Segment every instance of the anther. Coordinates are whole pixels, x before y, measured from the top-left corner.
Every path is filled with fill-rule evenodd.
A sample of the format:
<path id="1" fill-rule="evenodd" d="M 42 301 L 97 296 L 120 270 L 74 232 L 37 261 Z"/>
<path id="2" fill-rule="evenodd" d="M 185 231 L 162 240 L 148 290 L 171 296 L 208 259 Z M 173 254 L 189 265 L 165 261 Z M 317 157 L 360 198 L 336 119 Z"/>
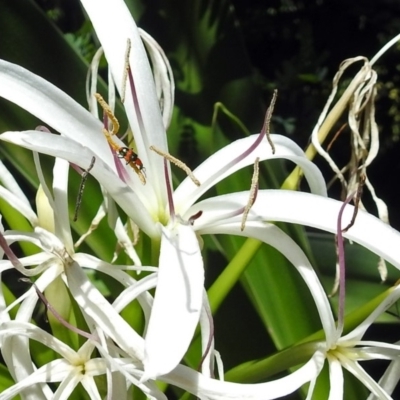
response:
<path id="1" fill-rule="evenodd" d="M 266 112 L 266 114 L 263 127 L 265 130 L 265 134 L 272 151 L 272 154 L 275 154 L 275 147 L 270 136 L 270 125 L 274 108 L 276 102 L 277 96 L 277 90 L 275 89 L 273 93 L 273 98 L 272 96 L 271 102 Z"/>
<path id="2" fill-rule="evenodd" d="M 78 213 L 81 205 L 83 193 L 85 186 L 89 173 L 92 169 L 95 163 L 95 157 L 93 156 L 91 160 L 91 162 L 88 169 L 84 170 L 82 174 L 81 175 L 81 181 L 78 193 L 75 209 L 73 221 L 76 222 L 78 217 Z"/>
<path id="3" fill-rule="evenodd" d="M 349 224 L 343 229 L 342 230 L 343 233 L 346 232 L 354 225 L 357 214 L 359 209 L 359 205 L 361 198 L 363 190 L 363 187 L 365 183 L 366 177 L 363 173 L 359 178 L 359 182 L 358 187 L 356 193 L 352 196 L 354 200 L 354 210 L 352 218 Z"/>
<path id="4" fill-rule="evenodd" d="M 94 95 L 101 107 L 103 108 L 104 112 L 107 116 L 111 122 L 113 126 L 113 130 L 108 134 L 115 135 L 118 133 L 120 125 L 111 108 L 99 93 L 95 93 Z"/>
<path id="5" fill-rule="evenodd" d="M 246 221 L 251 208 L 255 202 L 257 197 L 258 190 L 259 168 L 259 160 L 261 160 L 257 157 L 254 164 L 254 169 L 249 196 L 248 202 L 244 209 L 242 217 L 241 227 L 241 231 L 243 231 L 244 230 Z"/>
<path id="6" fill-rule="evenodd" d="M 198 180 L 194 175 L 189 167 L 184 163 L 178 159 L 167 153 L 153 146 L 150 146 L 150 149 L 163 157 L 167 160 L 171 162 L 178 167 L 183 170 L 196 186 L 200 186 L 200 182 Z"/>
<path id="7" fill-rule="evenodd" d="M 200 218 L 203 213 L 203 211 L 201 210 L 199 211 L 195 214 L 190 217 L 189 217 L 188 221 L 192 226 L 196 220 Z"/>
<path id="8" fill-rule="evenodd" d="M 131 47 L 131 42 L 129 38 L 127 40 L 127 46 L 124 60 L 124 67 L 122 80 L 121 95 L 121 101 L 123 104 L 125 100 L 126 90 L 126 86 L 128 78 L 129 66 L 129 59 Z"/>

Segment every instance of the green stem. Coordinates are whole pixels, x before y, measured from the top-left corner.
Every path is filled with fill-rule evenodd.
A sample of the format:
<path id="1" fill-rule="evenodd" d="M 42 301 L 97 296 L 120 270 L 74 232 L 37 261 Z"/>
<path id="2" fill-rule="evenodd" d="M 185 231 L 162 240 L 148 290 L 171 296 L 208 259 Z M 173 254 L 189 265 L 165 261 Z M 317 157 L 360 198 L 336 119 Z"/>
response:
<path id="1" fill-rule="evenodd" d="M 260 248 L 262 243 L 259 240 L 248 238 L 224 270 L 209 289 L 208 294 L 211 310 L 213 314 L 217 311 L 222 302 L 240 277 Z"/>

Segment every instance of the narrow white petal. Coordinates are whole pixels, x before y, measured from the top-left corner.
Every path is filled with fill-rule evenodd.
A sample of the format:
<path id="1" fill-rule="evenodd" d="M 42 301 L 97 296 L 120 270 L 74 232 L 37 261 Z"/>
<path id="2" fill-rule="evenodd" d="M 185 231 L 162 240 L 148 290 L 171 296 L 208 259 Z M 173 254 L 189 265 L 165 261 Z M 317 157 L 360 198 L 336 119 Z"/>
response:
<path id="1" fill-rule="evenodd" d="M 204 289 L 203 305 L 200 317 L 201 336 L 202 350 L 202 356 L 203 358 L 201 367 L 201 371 L 205 376 L 210 377 L 214 374 L 214 325 L 213 318 L 210 306 L 208 299 L 207 293 Z M 222 360 L 220 359 L 221 364 L 220 367 L 222 367 Z M 219 376 L 223 376 L 223 374 L 219 374 Z"/>
<path id="2" fill-rule="evenodd" d="M 282 190 L 260 190 L 257 195 L 257 199 L 249 215 L 249 220 L 279 221 L 299 224 L 316 228 L 336 234 L 339 211 L 342 206 L 342 202 L 321 196 L 307 193 Z M 354 225 L 342 235 L 362 245 L 391 263 L 400 270 L 400 233 L 374 216 L 362 210 L 359 210 Z M 204 226 L 203 219 L 209 224 L 214 220 L 219 220 L 218 214 L 224 204 L 226 213 L 237 210 L 248 202 L 248 192 L 242 192 L 217 197 L 200 202 L 193 206 L 188 213 L 192 215 L 200 210 L 207 209 L 214 216 L 206 218 L 205 213 L 195 221 L 194 227 L 201 230 Z M 347 205 L 344 211 L 342 227 L 346 225 L 351 221 L 355 206 Z M 212 211 L 215 206 L 216 212 Z"/>
<path id="3" fill-rule="evenodd" d="M 83 377 L 83 375 L 75 370 L 71 370 L 69 374 L 65 376 L 65 377 L 60 384 L 54 394 L 53 400 L 67 400 L 69 399 L 72 392 L 79 383 Z"/>
<path id="4" fill-rule="evenodd" d="M 150 296 L 147 291 L 155 288 L 158 280 L 156 272 L 147 276 L 141 279 L 134 284 L 129 286 L 124 290 L 120 292 L 118 296 L 113 303 L 113 306 L 117 312 L 121 312 L 127 305 L 142 295 L 146 295 Z M 147 322 L 150 314 L 149 309 L 149 303 L 143 304 L 143 300 L 141 303 Z M 151 302 L 147 297 L 147 300 L 151 305 L 153 302 L 151 297 Z"/>
<path id="5" fill-rule="evenodd" d="M 329 396 L 328 400 L 339 400 L 343 399 L 344 385 L 344 380 L 342 368 L 340 362 L 335 358 L 328 356 L 329 367 L 330 389 Z"/>
<path id="6" fill-rule="evenodd" d="M 118 217 L 115 223 L 114 233 L 118 241 L 118 245 L 123 248 L 125 252 L 131 260 L 136 266 L 141 266 L 141 261 L 135 249 L 132 239 L 128 234 L 127 230 L 122 222 L 121 218 Z M 114 257 L 117 258 L 117 253 L 115 253 Z"/>
<path id="7" fill-rule="evenodd" d="M 174 199 L 176 208 L 180 214 L 185 213 L 188 208 L 209 189 L 224 178 L 245 167 L 254 164 L 256 157 L 259 157 L 261 161 L 271 159 L 281 158 L 290 160 L 299 165 L 303 170 L 308 183 L 313 193 L 326 196 L 326 185 L 323 176 L 317 167 L 310 161 L 306 157 L 303 151 L 292 140 L 280 135 L 271 135 L 271 139 L 275 146 L 275 154 L 273 154 L 270 145 L 265 138 L 256 149 L 249 155 L 226 170 L 224 167 L 230 161 L 239 156 L 253 144 L 258 135 L 251 136 L 238 140 L 226 146 L 212 155 L 197 168 L 193 172 L 196 178 L 200 181 L 201 185 L 197 188 L 190 178 L 186 178 L 179 186 L 174 193 Z"/>
<path id="8" fill-rule="evenodd" d="M 34 371 L 29 348 L 29 338 L 23 332 L 33 335 L 29 331 L 30 328 L 26 329 L 23 326 L 20 335 L 15 334 L 4 338 L 2 345 L 2 354 L 6 364 L 11 374 L 16 381 L 20 381 L 31 375 Z M 23 301 L 18 311 L 14 321 L 7 323 L 15 325 L 8 325 L 14 327 L 19 323 L 24 323 L 32 319 L 32 315 L 38 300 L 37 295 L 33 289 L 28 289 L 29 294 Z M 60 263 L 58 263 L 45 270 L 41 276 L 37 279 L 36 283 L 40 290 L 44 291 L 48 284 L 54 280 L 61 272 Z M 33 387 L 29 392 L 25 398 L 29 400 L 36 400 L 42 398 L 42 390 L 37 387 Z M 66 350 L 65 356 L 68 354 L 68 349 L 58 342 L 54 343 L 58 350 L 62 351 Z M 38 334 L 37 340 L 40 341 L 45 335 Z M 37 332 L 38 327 L 33 327 L 32 330 Z M 45 387 L 43 390 L 47 390 Z"/>
<path id="9" fill-rule="evenodd" d="M 25 203 L 24 199 L 11 192 L 4 187 L 0 185 L 0 197 L 8 203 L 12 207 L 19 212 L 30 222 L 32 226 L 36 226 L 38 224 L 38 220 L 37 216 L 30 205 Z"/>
<path id="10" fill-rule="evenodd" d="M 156 94 L 154 81 L 146 52 L 135 23 L 124 1 L 120 0 L 80 0 L 87 12 L 102 46 L 113 75 L 114 81 L 120 93 L 123 85 L 123 75 L 125 67 L 125 60 L 128 38 L 131 42 L 130 64 L 136 87 L 137 97 L 143 120 L 145 132 L 142 132 L 130 91 L 129 82 L 127 85 L 124 105 L 129 122 L 132 129 L 138 153 L 145 165 L 147 174 L 152 185 L 161 185 L 156 190 L 157 194 L 163 196 L 163 202 L 165 196 L 163 170 L 163 158 L 148 150 L 151 144 L 162 150 L 167 151 L 166 135 Z M 109 21 L 112 14 L 112 20 L 117 23 L 118 27 Z"/>
<path id="11" fill-rule="evenodd" d="M 19 198 L 19 201 L 25 203 L 26 206 L 31 208 L 30 202 L 29 201 L 24 192 L 21 188 L 16 181 L 14 177 L 8 170 L 0 160 L 0 173 L 1 181 L 2 185 L 12 193 L 18 198 Z"/>
<path id="12" fill-rule="evenodd" d="M 373 378 L 363 369 L 359 363 L 353 361 L 344 357 L 339 360 L 344 368 L 345 368 L 351 373 L 363 384 L 373 393 L 381 400 L 392 400 L 392 398 Z"/>
<path id="13" fill-rule="evenodd" d="M 173 77 L 173 73 L 169 61 L 160 45 L 146 32 L 139 28 L 139 32 L 144 42 L 153 66 L 153 72 L 155 81 L 158 103 L 162 102 L 162 113 L 165 130 L 169 127 L 171 120 L 173 111 L 174 103 L 175 86 Z"/>
<path id="14" fill-rule="evenodd" d="M 317 351 L 309 361 L 303 366 L 288 376 L 267 383 L 249 384 L 231 383 L 209 378 L 187 367 L 180 365 L 173 371 L 167 375 L 163 377 L 164 381 L 180 387 L 199 397 L 201 400 L 228 400 L 232 399 L 261 400 L 268 400 L 282 397 L 294 392 L 304 384 L 310 381 L 318 375 L 324 363 L 325 357 L 322 352 Z"/>
<path id="15" fill-rule="evenodd" d="M 0 135 L 0 139 L 2 139 L 26 148 L 56 157 L 60 157 L 85 169 L 90 165 L 92 157 L 96 156 L 96 161 L 90 173 L 99 183 L 105 187 L 110 194 L 121 207 L 135 222 L 142 230 L 150 236 L 156 235 L 156 230 L 154 222 L 150 215 L 148 210 L 145 205 L 148 198 L 143 191 L 143 186 L 139 181 L 135 190 L 122 181 L 116 174 L 113 167 L 106 163 L 94 153 L 91 148 L 85 147 L 78 143 L 68 138 L 57 135 L 51 135 L 47 133 L 38 131 L 25 131 L 23 132 L 6 132 Z M 108 156 L 110 157 L 110 150 Z M 140 199 L 138 195 L 142 196 Z"/>
<path id="16" fill-rule="evenodd" d="M 394 361 L 392 361 L 379 381 L 379 384 L 387 393 L 392 394 L 398 383 L 400 379 L 400 358 L 397 357 Z M 375 395 L 371 394 L 367 400 L 379 400 Z"/>
<path id="17" fill-rule="evenodd" d="M 53 170 L 53 190 L 55 210 L 54 211 L 54 215 L 56 219 L 55 228 L 56 229 L 55 233 L 57 236 L 63 243 L 67 251 L 71 254 L 73 254 L 74 250 L 68 211 L 68 188 L 69 164 L 66 160 L 56 157 L 55 164 Z"/>
<path id="18" fill-rule="evenodd" d="M 70 290 L 76 301 L 81 308 L 83 313 L 91 317 L 96 324 L 125 351 L 134 358 L 141 360 L 144 355 L 144 341 L 114 309 L 111 305 L 91 283 L 83 272 L 81 268 L 75 261 L 65 268 L 65 272 Z"/>
<path id="19" fill-rule="evenodd" d="M 96 385 L 95 381 L 92 376 L 85 374 L 82 379 L 81 382 L 82 385 L 85 389 L 88 394 L 90 399 L 93 400 L 101 400 L 103 399 L 99 392 L 99 391 Z"/>
<path id="20" fill-rule="evenodd" d="M 109 156 L 109 151 L 107 142 L 102 136 L 102 123 L 94 117 L 86 110 L 65 93 L 50 83 L 40 77 L 21 67 L 0 59 L 0 96 L 18 105 L 26 110 L 63 135 L 69 137 L 90 148 L 102 158 Z"/>
<path id="21" fill-rule="evenodd" d="M 26 322 L 12 321 L 3 323 L 1 328 L 0 335 L 2 338 L 14 336 L 23 336 L 39 342 L 61 355 L 62 357 L 67 359 L 71 362 L 77 362 L 79 358 L 76 352 L 70 348 L 70 347 L 42 329 L 30 323 Z M 17 353 L 18 353 L 18 349 L 14 349 Z"/>
<path id="22" fill-rule="evenodd" d="M 234 223 L 228 223 L 215 225 L 208 228 L 203 228 L 198 234 L 231 234 L 255 238 L 260 240 L 272 246 L 282 253 L 293 265 L 299 272 L 309 288 L 316 305 L 326 337 L 327 344 L 333 343 L 336 331 L 334 318 L 331 309 L 330 304 L 324 289 L 316 273 L 305 254 L 293 239 L 275 225 L 262 222 L 252 221 L 248 221 L 244 231 L 240 231 L 240 222 Z"/>
<path id="23" fill-rule="evenodd" d="M 177 226 L 170 228 L 162 228 L 162 233 L 158 279 L 154 302 L 145 339 L 144 377 L 142 381 L 170 372 L 179 363 L 186 352 L 192 339 L 197 324 L 199 320 L 203 297 L 204 275 L 203 262 L 197 238 L 192 226 L 178 224 Z"/>
<path id="24" fill-rule="evenodd" d="M 72 366 L 64 360 L 55 360 L 43 366 L 21 381 L 0 393 L 0 400 L 5 400 L 12 399 L 23 390 L 29 388 L 28 393 L 24 398 L 41 399 L 47 399 L 43 394 L 37 394 L 32 397 L 29 395 L 34 394 L 36 385 L 34 384 L 45 382 L 60 382 L 72 371 L 77 367 Z"/>
<path id="25" fill-rule="evenodd" d="M 361 340 L 367 329 L 374 323 L 377 318 L 381 315 L 395 303 L 397 302 L 400 297 L 400 286 L 399 284 L 394 287 L 390 288 L 390 293 L 378 306 L 365 320 L 352 331 L 339 339 L 339 343 L 352 342 Z"/>
<path id="26" fill-rule="evenodd" d="M 132 292 L 138 288 L 133 289 L 138 282 L 124 271 L 121 269 L 128 270 L 130 266 L 124 265 L 118 265 L 107 263 L 90 255 L 81 253 L 77 253 L 72 258 L 80 265 L 86 268 L 90 268 L 101 272 L 114 279 L 126 287 L 131 288 Z M 150 314 L 151 305 L 153 304 L 153 297 L 147 292 L 143 292 L 138 295 L 137 299 L 141 306 L 146 319 L 147 321 Z M 157 267 L 141 267 L 141 270 L 147 270 L 151 272 L 159 271 Z M 151 279 L 158 279 L 154 275 Z M 144 277 L 141 281 L 145 279 Z"/>

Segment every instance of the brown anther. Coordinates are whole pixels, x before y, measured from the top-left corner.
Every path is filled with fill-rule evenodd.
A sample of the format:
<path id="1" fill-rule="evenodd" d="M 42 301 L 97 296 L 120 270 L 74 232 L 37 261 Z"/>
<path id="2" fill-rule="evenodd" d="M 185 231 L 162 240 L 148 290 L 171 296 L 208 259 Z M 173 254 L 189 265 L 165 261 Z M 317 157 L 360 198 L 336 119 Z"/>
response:
<path id="1" fill-rule="evenodd" d="M 103 109 L 108 118 L 111 122 L 113 126 L 111 132 L 107 132 L 111 135 L 115 135 L 118 133 L 120 125 L 111 108 L 99 93 L 95 93 L 94 95 L 100 105 Z"/>
<path id="2" fill-rule="evenodd" d="M 194 175 L 189 167 L 184 163 L 178 159 L 167 153 L 161 150 L 154 147 L 155 146 L 150 146 L 150 150 L 154 151 L 155 152 L 181 169 L 182 169 L 193 182 L 196 186 L 200 186 L 200 183 Z"/>
<path id="3" fill-rule="evenodd" d="M 200 218 L 203 213 L 203 211 L 201 210 L 199 211 L 195 214 L 191 216 L 188 220 L 188 221 L 192 226 L 196 220 Z"/>
<path id="4" fill-rule="evenodd" d="M 91 162 L 88 169 L 84 170 L 81 176 L 81 181 L 78 193 L 75 209 L 73 221 L 76 222 L 78 217 L 78 213 L 81 205 L 83 193 L 87 179 L 88 176 L 95 163 L 95 157 L 93 156 L 91 160 Z"/>
<path id="5" fill-rule="evenodd" d="M 247 204 L 244 209 L 243 216 L 242 214 L 241 231 L 243 231 L 244 230 L 246 221 L 251 208 L 255 202 L 257 197 L 258 188 L 259 170 L 259 157 L 257 157 L 254 164 L 254 170 L 249 195 L 249 199 Z"/>
<path id="6" fill-rule="evenodd" d="M 277 93 L 277 89 L 275 89 L 273 93 L 273 97 L 272 98 L 269 106 L 266 112 L 266 114 L 263 127 L 265 130 L 265 134 L 272 151 L 272 154 L 275 154 L 275 147 L 270 136 L 270 125 L 274 108 L 276 102 L 278 91 Z"/>
<path id="7" fill-rule="evenodd" d="M 128 77 L 128 72 L 130 67 L 129 64 L 129 59 L 131 48 L 131 42 L 129 38 L 127 40 L 127 47 L 126 49 L 123 74 L 121 92 L 121 102 L 124 103 L 125 99 L 126 90 L 126 86 Z"/>
<path id="8" fill-rule="evenodd" d="M 359 205 L 361 199 L 363 188 L 366 178 L 367 177 L 363 174 L 359 177 L 359 182 L 357 190 L 355 194 L 354 195 L 354 210 L 352 218 L 349 224 L 343 229 L 342 228 L 342 232 L 346 232 L 354 225 L 357 214 L 358 213 Z"/>

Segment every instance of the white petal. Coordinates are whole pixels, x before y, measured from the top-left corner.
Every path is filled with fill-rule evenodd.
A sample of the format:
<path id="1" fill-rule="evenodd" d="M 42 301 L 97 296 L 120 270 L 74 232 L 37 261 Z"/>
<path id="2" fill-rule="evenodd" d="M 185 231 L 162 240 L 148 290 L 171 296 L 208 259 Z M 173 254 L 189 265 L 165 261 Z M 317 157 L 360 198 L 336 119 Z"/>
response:
<path id="1" fill-rule="evenodd" d="M 174 82 L 172 69 L 168 59 L 163 50 L 153 37 L 143 30 L 139 28 L 139 32 L 148 52 L 153 68 L 153 73 L 155 81 L 158 103 L 162 102 L 162 114 L 165 130 L 169 127 L 171 120 L 173 111 L 174 103 L 175 86 Z"/>
<path id="2" fill-rule="evenodd" d="M 20 381 L 11 387 L 3 391 L 0 395 L 0 400 L 12 399 L 24 389 L 29 388 L 28 394 L 23 396 L 26 400 L 28 398 L 37 399 L 46 399 L 45 395 L 39 393 L 34 395 L 35 388 L 38 387 L 34 384 L 45 382 L 58 382 L 64 379 L 67 374 L 77 368 L 72 366 L 64 360 L 55 360 L 43 366 L 21 381 Z M 29 396 L 33 393 L 33 397 Z"/>
<path id="3" fill-rule="evenodd" d="M 312 227 L 336 234 L 339 211 L 343 203 L 339 201 L 324 197 L 307 193 L 282 190 L 260 190 L 257 195 L 257 199 L 249 214 L 249 220 L 279 221 L 299 224 Z M 362 210 L 359 210 L 354 225 L 342 235 L 360 244 L 393 264 L 396 268 L 400 269 L 400 233 L 374 216 Z M 203 220 L 210 224 L 213 219 L 219 220 L 218 214 L 220 210 L 212 211 L 213 207 L 217 208 L 224 204 L 226 213 L 236 210 L 248 202 L 248 192 L 241 192 L 206 200 L 198 203 L 189 210 L 191 215 L 200 210 L 206 209 L 214 216 L 206 218 L 205 213 L 195 221 L 194 227 L 200 230 L 204 227 Z M 344 211 L 342 226 L 346 226 L 351 220 L 355 208 L 351 205 L 347 205 Z"/>
<path id="4" fill-rule="evenodd" d="M 120 292 L 117 298 L 113 301 L 113 306 L 117 312 L 121 312 L 126 306 L 137 298 L 142 295 L 146 295 L 150 296 L 147 291 L 156 287 L 158 279 L 156 273 L 147 276 L 141 279 L 134 284 L 129 286 L 124 290 Z M 146 322 L 148 319 L 147 314 L 150 315 L 150 312 L 146 312 L 150 305 L 141 303 L 144 313 L 146 317 Z M 147 302 L 153 303 L 152 299 L 147 299 Z"/>
<path id="5" fill-rule="evenodd" d="M 24 198 L 20 199 L 19 197 L 8 190 L 2 186 L 0 186 L 0 198 L 4 199 L 9 205 L 19 212 L 30 222 L 32 226 L 36 226 L 38 223 L 38 219 L 36 215 L 31 206 L 24 201 Z"/>
<path id="6" fill-rule="evenodd" d="M 96 160 L 90 174 L 96 178 L 100 184 L 104 186 L 110 194 L 121 207 L 135 222 L 142 230 L 150 236 L 156 235 L 156 230 L 154 222 L 145 206 L 147 198 L 143 192 L 143 185 L 138 181 L 136 191 L 132 189 L 118 177 L 113 169 L 88 148 L 68 138 L 57 135 L 51 135 L 47 133 L 38 131 L 27 131 L 23 132 L 6 132 L 0 135 L 0 139 L 2 139 L 26 148 L 56 157 L 60 157 L 85 169 L 89 166 L 93 156 L 96 156 Z M 137 196 L 142 195 L 142 199 Z"/>
<path id="7" fill-rule="evenodd" d="M 126 352 L 136 359 L 143 359 L 144 353 L 144 341 L 114 309 L 111 305 L 91 283 L 83 272 L 81 268 L 75 261 L 68 266 L 66 266 L 65 271 L 70 291 L 81 308 L 83 313 L 92 318 L 96 324 Z"/>
<path id="8" fill-rule="evenodd" d="M 398 283 L 397 285 L 389 289 L 390 293 L 379 305 L 365 320 L 352 331 L 339 339 L 339 343 L 345 344 L 345 342 L 352 342 L 361 340 L 367 329 L 374 323 L 377 318 L 381 315 L 395 303 L 400 297 L 400 286 Z"/>
<path id="9" fill-rule="evenodd" d="M 272 246 L 282 253 L 293 265 L 301 275 L 308 287 L 317 307 L 328 345 L 334 341 L 336 331 L 334 319 L 329 302 L 324 289 L 315 271 L 304 253 L 293 239 L 276 226 L 272 224 L 254 221 L 248 221 L 244 231 L 240 231 L 240 222 L 220 224 L 208 228 L 204 228 L 198 233 L 203 234 L 231 234 L 255 238 L 264 242 Z"/>
<path id="10" fill-rule="evenodd" d="M 15 335 L 4 339 L 2 350 L 2 354 L 9 371 L 16 381 L 20 381 L 31 375 L 34 371 L 29 348 L 29 338 L 21 334 Z M 16 315 L 15 320 L 22 322 L 31 320 L 33 312 L 38 300 L 37 294 L 33 289 L 28 289 L 29 294 L 22 303 Z M 60 264 L 57 264 L 45 270 L 41 276 L 35 281 L 40 291 L 44 291 L 48 284 L 54 280 L 61 272 Z M 49 391 L 48 387 L 39 388 L 35 386 L 30 388 L 25 397 L 28 400 L 36 400 L 44 398 L 41 391 Z M 64 348 L 59 345 L 58 350 Z M 40 328 L 34 327 L 34 330 Z M 17 322 L 12 321 L 15 325 Z"/>
<path id="11" fill-rule="evenodd" d="M 127 255 L 136 266 L 141 266 L 141 261 L 135 249 L 132 239 L 128 234 L 127 230 L 122 222 L 121 218 L 118 217 L 116 221 L 115 220 L 114 231 L 115 235 L 118 241 L 118 247 L 122 247 Z M 116 252 L 114 257 L 117 258 L 118 254 Z"/>
<path id="12" fill-rule="evenodd" d="M 317 351 L 309 361 L 303 366 L 288 376 L 267 383 L 247 384 L 231 383 L 205 377 L 201 374 L 187 367 L 180 365 L 173 371 L 167 375 L 163 377 L 164 381 L 180 387 L 199 397 L 201 400 L 227 400 L 231 399 L 244 400 L 266 400 L 279 398 L 294 392 L 304 384 L 310 381 L 317 376 L 322 368 L 325 358 L 322 352 Z"/>
<path id="13" fill-rule="evenodd" d="M 0 174 L 2 185 L 19 199 L 19 201 L 24 203 L 27 207 L 31 208 L 31 207 L 30 203 L 25 194 L 16 181 L 14 177 L 8 170 L 0 160 Z"/>
<path id="14" fill-rule="evenodd" d="M 69 137 L 90 148 L 103 159 L 110 156 L 110 154 L 107 142 L 102 136 L 102 123 L 94 117 L 86 110 L 65 93 L 50 83 L 20 66 L 19 66 L 0 59 L 0 96 L 5 98 L 13 102 L 26 110 L 63 135 Z"/>
<path id="15" fill-rule="evenodd" d="M 65 377 L 57 388 L 53 398 L 55 400 L 67 400 L 69 399 L 72 392 L 82 379 L 83 375 L 75 370 L 71 370 L 69 374 L 65 376 Z"/>
<path id="16" fill-rule="evenodd" d="M 102 396 L 101 396 L 97 387 L 95 381 L 92 376 L 85 374 L 81 382 L 82 385 L 85 389 L 87 393 L 88 393 L 91 400 L 102 400 Z"/>
<path id="17" fill-rule="evenodd" d="M 338 400 L 343 399 L 344 385 L 344 380 L 342 368 L 339 361 L 335 358 L 331 357 L 328 354 L 329 369 L 330 385 L 330 389 L 329 396 L 328 400 Z"/>
<path id="18" fill-rule="evenodd" d="M 208 299 L 207 293 L 204 289 L 203 304 L 201 313 L 200 318 L 202 353 L 202 360 L 201 371 L 205 376 L 209 377 L 213 376 L 214 370 L 214 357 L 215 353 L 214 344 L 214 323 L 212 313 Z M 220 357 L 219 360 L 221 363 L 219 366 L 222 370 L 222 361 Z M 221 375 L 219 372 L 219 376 L 223 376 L 223 372 Z"/>
<path id="19" fill-rule="evenodd" d="M 203 262 L 197 238 L 192 227 L 179 224 L 171 229 L 162 227 L 162 232 L 158 281 L 151 315 L 145 339 L 145 345 L 144 376 L 142 380 L 153 378 L 169 372 L 179 363 L 186 352 L 192 339 L 197 324 L 199 320 L 202 303 L 204 278 Z"/>
<path id="20" fill-rule="evenodd" d="M 351 373 L 363 384 L 373 393 L 381 400 L 393 400 L 378 383 L 362 368 L 360 364 L 344 357 L 341 357 L 340 361 L 343 367 L 347 369 Z"/>
<path id="21" fill-rule="evenodd" d="M 142 131 L 130 92 L 129 81 L 127 85 L 124 105 L 130 126 L 133 132 L 138 153 L 145 165 L 148 178 L 152 185 L 160 185 L 156 190 L 162 197 L 162 201 L 166 202 L 164 185 L 163 168 L 163 158 L 148 150 L 151 144 L 162 150 L 167 151 L 166 135 L 156 94 L 154 81 L 147 55 L 135 23 L 124 1 L 120 0 L 81 0 L 88 14 L 103 48 L 116 85 L 120 93 L 123 85 L 123 75 L 125 68 L 125 59 L 128 37 L 131 42 L 130 65 L 135 83 L 136 92 L 143 120 L 145 132 Z M 112 14 L 112 20 L 117 23 L 118 27 L 109 21 Z"/>
<path id="22" fill-rule="evenodd" d="M 387 393 L 392 394 L 398 383 L 400 379 L 400 358 L 397 357 L 394 361 L 392 361 L 379 381 L 379 384 Z M 379 398 L 371 394 L 367 400 L 376 400 Z"/>
<path id="23" fill-rule="evenodd" d="M 56 338 L 47 332 L 36 326 L 30 323 L 15 321 L 11 321 L 3 323 L 0 333 L 1 337 L 23 336 L 41 343 L 47 347 L 53 350 L 72 363 L 77 363 L 80 359 L 76 352 L 67 345 Z M 13 350 L 17 353 L 21 350 L 17 348 Z"/>
<path id="24" fill-rule="evenodd" d="M 53 169 L 53 190 L 55 210 L 54 211 L 54 215 L 56 219 L 55 228 L 56 229 L 55 233 L 57 236 L 63 243 L 67 251 L 71 254 L 73 254 L 74 250 L 68 211 L 68 187 L 69 163 L 65 160 L 57 157 Z"/>
<path id="25" fill-rule="evenodd" d="M 99 271 L 116 280 L 124 286 L 129 288 L 133 291 L 137 290 L 136 286 L 138 282 L 124 271 L 129 269 L 129 266 L 125 265 L 118 265 L 107 263 L 90 255 L 81 253 L 77 253 L 72 258 L 80 265 L 86 268 L 90 268 Z M 147 292 L 141 292 L 137 299 L 141 306 L 146 319 L 147 321 L 150 314 L 150 309 L 153 302 L 153 297 Z M 141 267 L 142 272 L 143 270 L 153 272 L 158 271 L 158 268 L 154 267 Z M 151 278 L 157 280 L 155 276 Z M 143 278 L 140 281 L 147 278 Z"/>
<path id="26" fill-rule="evenodd" d="M 275 154 L 273 154 L 270 145 L 265 138 L 256 149 L 250 154 L 240 161 L 233 164 L 226 170 L 226 165 L 240 155 L 252 145 L 256 139 L 258 135 L 253 135 L 246 138 L 238 140 L 226 146 L 212 155 L 197 168 L 193 172 L 195 176 L 200 182 L 202 186 L 196 187 L 188 177 L 181 183 L 174 193 L 174 200 L 176 208 L 181 215 L 203 194 L 209 189 L 224 178 L 245 167 L 254 164 L 256 157 L 259 157 L 261 161 L 271 159 L 284 158 L 292 161 L 300 166 L 303 170 L 308 183 L 313 193 L 326 196 L 326 185 L 323 176 L 317 167 L 310 161 L 306 158 L 304 152 L 292 140 L 280 135 L 271 135 L 271 139 L 275 146 Z"/>

